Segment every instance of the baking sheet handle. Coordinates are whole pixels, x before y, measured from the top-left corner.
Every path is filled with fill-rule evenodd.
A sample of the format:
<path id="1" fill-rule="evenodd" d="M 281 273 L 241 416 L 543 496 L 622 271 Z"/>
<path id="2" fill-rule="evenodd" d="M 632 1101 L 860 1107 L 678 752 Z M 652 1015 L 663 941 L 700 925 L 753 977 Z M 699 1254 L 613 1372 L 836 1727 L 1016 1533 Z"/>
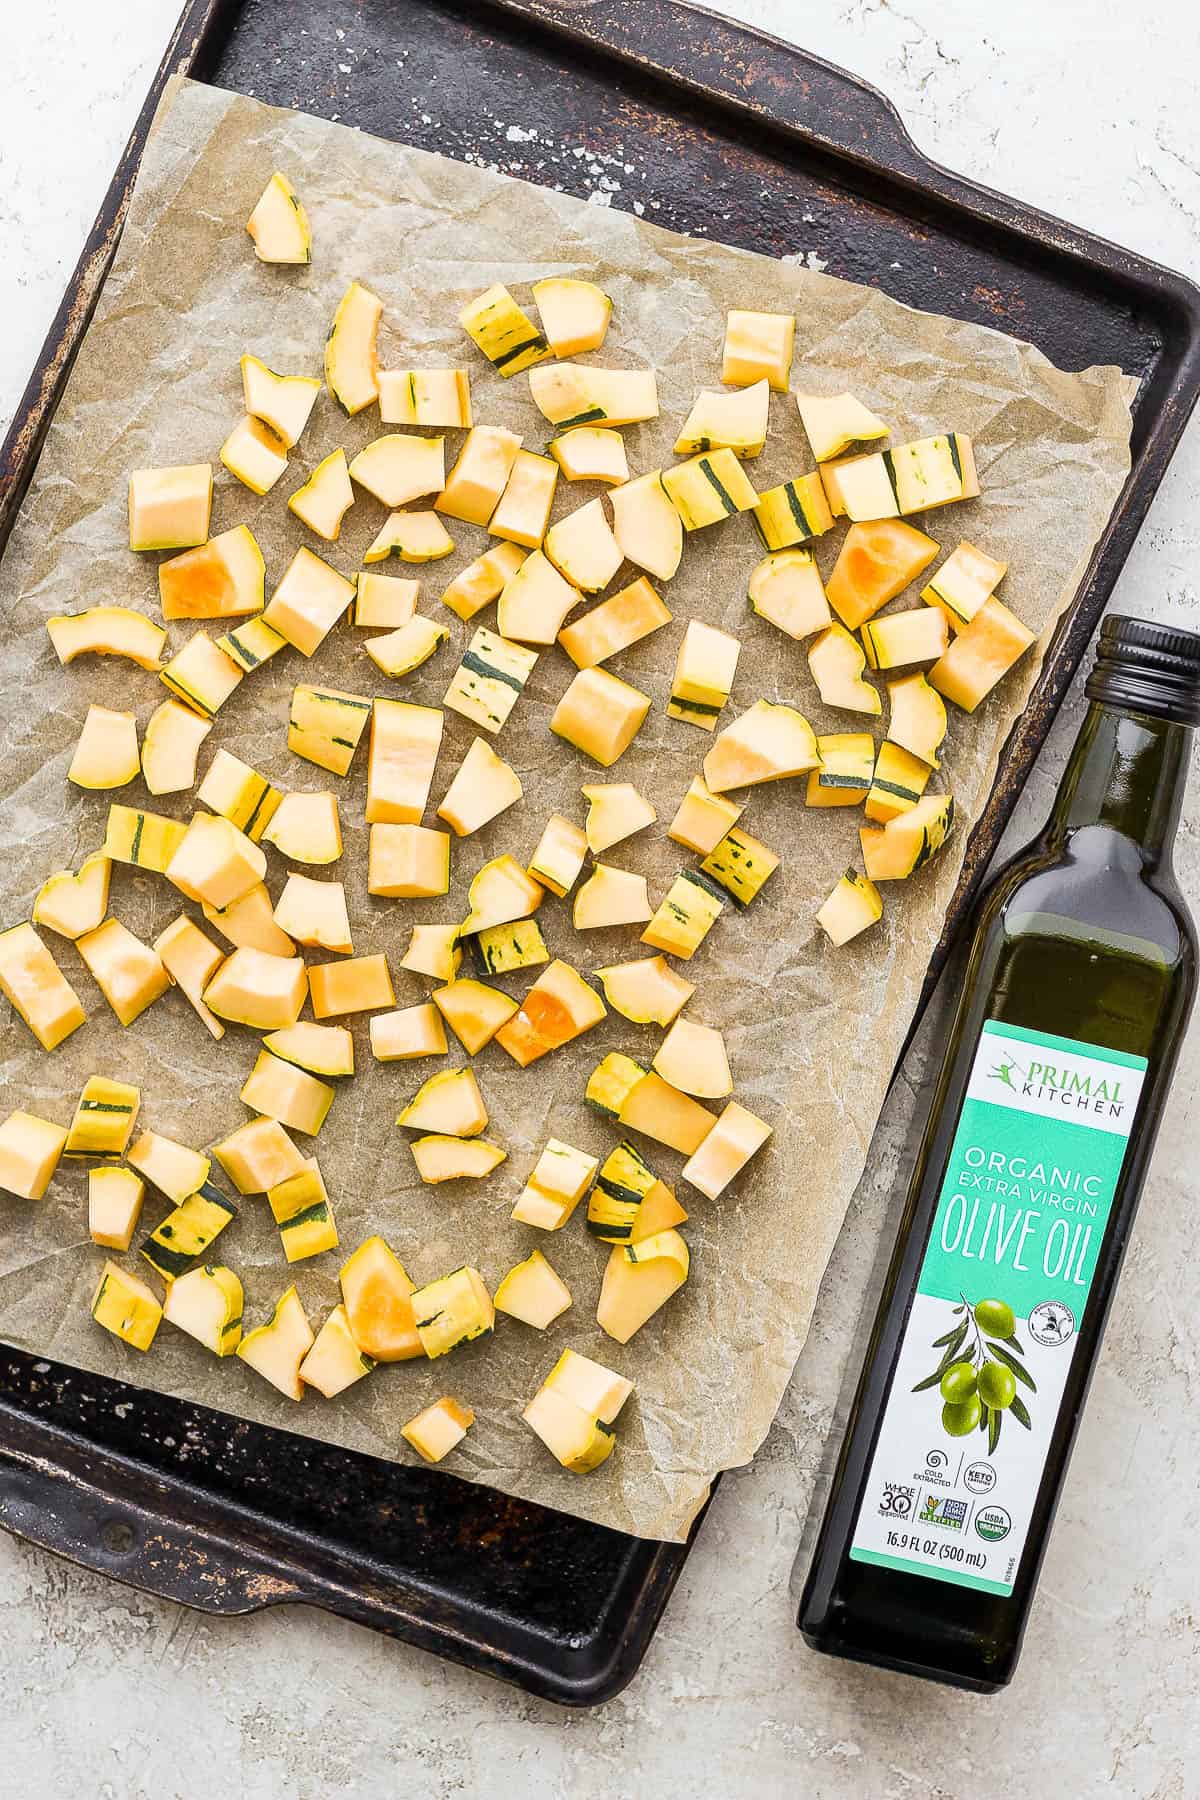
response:
<path id="1" fill-rule="evenodd" d="M 19 1413 L 3 1412 L 0 1421 L 0 1528 L 84 1567 L 175 1602 L 226 1615 L 244 1614 L 276 1603 L 313 1599 L 300 1580 L 293 1582 L 277 1566 L 257 1566 L 242 1545 L 235 1546 L 220 1534 L 202 1493 L 160 1480 L 144 1469 L 57 1430 L 52 1436 Z M 181 1498 L 192 1501 L 173 1523 L 168 1508 L 179 1509 Z"/>

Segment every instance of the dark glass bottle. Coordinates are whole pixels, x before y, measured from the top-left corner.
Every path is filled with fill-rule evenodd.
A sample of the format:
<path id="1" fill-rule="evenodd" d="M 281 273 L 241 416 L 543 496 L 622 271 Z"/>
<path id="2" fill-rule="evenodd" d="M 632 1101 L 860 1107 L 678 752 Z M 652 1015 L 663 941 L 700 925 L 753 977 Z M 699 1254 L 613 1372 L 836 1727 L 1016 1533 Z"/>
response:
<path id="1" fill-rule="evenodd" d="M 953 1025 L 801 1604 L 799 1626 L 812 1648 L 989 1693 L 1011 1679 L 1079 1419 L 1196 987 L 1196 934 L 1170 865 L 1193 728 L 1200 723 L 1200 636 L 1130 619 L 1107 619 L 1087 687 L 1088 709 L 1045 829 L 996 876 L 980 904 Z"/>

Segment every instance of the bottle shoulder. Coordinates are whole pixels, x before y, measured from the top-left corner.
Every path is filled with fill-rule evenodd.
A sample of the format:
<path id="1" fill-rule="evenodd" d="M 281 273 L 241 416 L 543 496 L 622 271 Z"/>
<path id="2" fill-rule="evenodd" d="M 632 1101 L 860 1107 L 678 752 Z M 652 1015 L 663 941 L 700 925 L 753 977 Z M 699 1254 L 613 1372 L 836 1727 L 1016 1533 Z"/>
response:
<path id="1" fill-rule="evenodd" d="M 1137 942 L 1158 952 L 1154 958 L 1170 965 L 1193 965 L 1198 952 L 1195 922 L 1169 866 L 1147 866 L 1134 844 L 1109 831 L 1091 830 L 1057 846 L 1038 839 L 1000 871 L 986 897 L 981 923 L 985 930 L 999 928 L 1008 938 L 1029 934 L 1054 935 L 1054 921 L 1062 921 L 1064 937 L 1091 933 L 1115 946 Z"/>

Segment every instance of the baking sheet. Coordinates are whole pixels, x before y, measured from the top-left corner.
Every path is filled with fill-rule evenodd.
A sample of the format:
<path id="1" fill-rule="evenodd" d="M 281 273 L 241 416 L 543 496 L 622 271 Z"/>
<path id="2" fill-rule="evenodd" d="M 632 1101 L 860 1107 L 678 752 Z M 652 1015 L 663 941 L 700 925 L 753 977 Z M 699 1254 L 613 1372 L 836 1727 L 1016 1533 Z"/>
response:
<path id="1" fill-rule="evenodd" d="M 971 325 L 915 313 L 864 287 L 658 230 L 643 220 L 198 85 L 170 95 L 144 161 L 126 232 L 3 565 L 7 641 L 0 690 L 9 736 L 1 827 L 8 923 L 25 916 L 47 871 L 77 863 L 102 840 L 108 797 L 71 789 L 64 776 L 88 701 L 135 708 L 142 725 L 166 690 L 129 664 L 56 665 L 43 619 L 107 599 L 156 613 L 155 561 L 125 549 L 125 478 L 129 468 L 211 458 L 241 410 L 238 355 L 249 350 L 284 372 L 316 374 L 335 301 L 355 275 L 385 297 L 382 365 L 468 363 L 478 420 L 512 426 L 536 450 L 551 436 L 520 376 L 505 383 L 466 345 L 455 319 L 462 302 L 496 279 L 515 287 L 554 271 L 597 279 L 617 304 L 601 363 L 658 368 L 663 418 L 626 432 L 633 471 L 661 466 L 698 387 L 717 384 L 725 309 L 742 304 L 799 315 L 793 384 L 831 393 L 849 386 L 893 424 L 893 442 L 950 428 L 974 434 L 984 497 L 926 521 L 948 551 L 963 535 L 1012 563 L 1003 597 L 1045 635 L 1070 598 L 1128 469 L 1127 384 L 1114 368 L 1063 375 L 1030 347 Z M 86 1309 L 100 1254 L 86 1238 L 84 1173 L 65 1171 L 38 1206 L 0 1196 L 0 1334 L 18 1346 L 385 1457 L 410 1458 L 398 1427 L 439 1392 L 454 1391 L 479 1413 L 454 1472 L 631 1532 L 681 1540 L 717 1469 L 746 1461 L 765 1434 L 799 1349 L 957 873 L 968 824 L 985 800 L 1001 744 L 1038 671 L 1034 658 L 972 719 L 956 714 L 942 760 L 965 827 L 931 870 L 892 897 L 882 928 L 835 955 L 811 915 L 856 849 L 857 812 L 807 814 L 796 782 L 751 791 L 742 823 L 785 858 L 760 900 L 741 917 L 729 908 L 686 971 L 699 984 L 691 1013 L 725 1029 L 739 1098 L 774 1124 L 776 1135 L 745 1178 L 715 1204 L 682 1189 L 693 1259 L 689 1288 L 623 1349 L 594 1326 L 594 1302 L 607 1253 L 576 1222 L 551 1238 L 510 1224 L 511 1203 L 550 1132 L 602 1154 L 618 1134 L 581 1105 L 585 1075 L 609 1048 L 649 1058 L 660 1034 L 619 1017 L 523 1073 L 493 1046 L 475 1059 L 496 1139 L 510 1158 L 488 1183 L 423 1188 L 393 1122 L 400 1105 L 441 1062 L 375 1066 L 358 1022 L 359 1069 L 315 1142 L 347 1252 L 370 1231 L 383 1231 L 418 1281 L 474 1260 L 492 1285 L 537 1242 L 572 1288 L 576 1305 L 544 1336 L 502 1319 L 495 1338 L 437 1363 L 381 1369 L 334 1402 L 286 1403 L 235 1359 L 219 1364 L 166 1325 L 147 1359 L 94 1328 Z M 746 519 L 693 535 L 667 597 L 677 622 L 618 658 L 615 669 L 656 701 L 636 743 L 608 777 L 549 735 L 546 722 L 572 671 L 560 652 L 546 652 L 496 747 L 519 768 L 525 801 L 455 849 L 449 901 L 381 902 L 365 894 L 365 747 L 343 783 L 288 754 L 286 704 L 297 679 L 438 704 L 469 632 L 435 598 L 488 539 L 455 522 L 456 555 L 420 571 L 423 611 L 451 623 L 453 643 L 403 684 L 380 677 L 348 624 L 312 660 L 284 654 L 241 685 L 206 742 L 200 766 L 223 744 L 289 790 L 339 789 L 347 855 L 325 874 L 346 880 L 357 952 L 388 951 L 401 1006 L 424 998 L 431 985 L 397 968 L 412 922 L 461 918 L 469 876 L 502 849 L 526 859 L 552 809 L 582 818 L 581 782 L 631 780 L 657 805 L 662 828 L 620 845 L 606 860 L 645 873 L 655 902 L 686 857 L 664 829 L 712 739 L 663 713 L 682 622 L 697 615 L 737 632 L 744 646 L 729 717 L 760 696 L 797 703 L 819 731 L 849 726 L 817 704 L 801 648 L 747 612 L 744 582 L 762 551 Z M 88 1025 L 48 1058 L 17 1022 L 4 1025 L 4 1100 L 65 1120 L 88 1073 L 119 1075 L 142 1086 L 144 1124 L 201 1147 L 248 1117 L 237 1096 L 258 1045 L 237 1027 L 215 1046 L 177 993 L 122 1033 L 69 944 L 46 934 L 90 1014 Z M 557 1470 L 518 1413 L 566 1343 L 635 1378 L 613 1459 L 586 1479 Z M 381 430 L 374 411 L 349 422 L 323 397 L 285 478 L 261 500 L 219 470 L 213 531 L 245 521 L 260 538 L 273 584 L 302 535 L 284 500 L 336 444 L 351 454 Z M 314 1323 L 336 1299 L 337 1252 L 286 1271 L 265 1200 L 247 1199 L 218 1251 L 242 1276 L 252 1325 L 294 1276 Z M 242 225 L 275 166 L 292 175 L 314 220 L 314 263 L 298 271 L 257 264 Z M 575 935 L 566 904 L 548 898 L 538 917 L 552 949 L 586 971 L 640 954 L 633 930 Z M 163 880 L 116 867 L 111 909 L 146 940 L 180 911 L 180 898 Z M 748 469 L 760 489 L 812 466 L 792 401 L 775 395 L 768 449 Z M 335 546 L 311 545 L 350 574 L 385 514 L 364 494 Z M 436 806 L 474 733 L 450 713 L 430 805 Z M 186 818 L 189 796 L 148 799 L 136 783 L 114 797 Z M 594 495 L 594 487 L 560 483 L 555 518 Z M 681 1159 L 642 1143 L 651 1166 L 673 1183 Z M 272 851 L 268 882 L 277 895 L 286 866 Z M 816 550 L 827 575 L 839 533 Z M 148 1203 L 148 1229 L 168 1208 Z"/>

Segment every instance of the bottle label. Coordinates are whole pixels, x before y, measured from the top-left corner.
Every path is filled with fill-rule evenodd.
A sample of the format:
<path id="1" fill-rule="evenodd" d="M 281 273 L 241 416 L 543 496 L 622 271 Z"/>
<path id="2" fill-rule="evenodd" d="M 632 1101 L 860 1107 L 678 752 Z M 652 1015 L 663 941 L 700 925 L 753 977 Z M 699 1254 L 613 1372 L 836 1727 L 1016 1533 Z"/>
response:
<path id="1" fill-rule="evenodd" d="M 1146 1059 L 992 1020 L 982 1029 L 849 1552 L 851 1559 L 1001 1595 L 1012 1594 L 1147 1068 Z"/>

